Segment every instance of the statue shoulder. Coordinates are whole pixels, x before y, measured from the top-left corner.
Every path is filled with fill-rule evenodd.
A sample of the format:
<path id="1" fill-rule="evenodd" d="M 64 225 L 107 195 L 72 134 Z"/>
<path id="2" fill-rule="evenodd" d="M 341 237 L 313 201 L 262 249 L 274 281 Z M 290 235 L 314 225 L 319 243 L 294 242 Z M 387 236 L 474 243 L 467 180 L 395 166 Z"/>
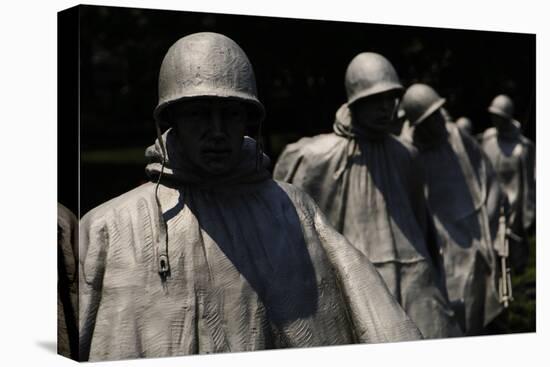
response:
<path id="1" fill-rule="evenodd" d="M 486 129 L 480 136 L 480 141 L 489 140 L 497 137 L 498 133 L 496 128 L 494 127 L 493 127 Z"/>
<path id="2" fill-rule="evenodd" d="M 147 182 L 129 191 L 107 201 L 92 209 L 83 216 L 81 220 L 81 226 L 89 226 L 99 221 L 102 221 L 105 216 L 110 212 L 119 210 L 126 207 L 135 207 L 142 200 L 149 202 L 154 199 L 155 184 L 151 182 Z"/>
<path id="3" fill-rule="evenodd" d="M 312 156 L 323 155 L 331 150 L 341 142 L 345 142 L 346 139 L 339 136 L 333 133 L 329 133 L 327 134 L 322 134 L 311 137 L 306 137 L 302 138 L 296 142 L 290 144 L 285 148 L 283 153 L 299 153 L 305 156 Z"/>
<path id="4" fill-rule="evenodd" d="M 390 144 L 392 149 L 396 157 L 399 157 L 407 161 L 412 160 L 417 160 L 419 157 L 419 152 L 412 142 L 412 141 L 407 138 L 399 137 L 390 135 L 388 139 L 388 144 Z"/>

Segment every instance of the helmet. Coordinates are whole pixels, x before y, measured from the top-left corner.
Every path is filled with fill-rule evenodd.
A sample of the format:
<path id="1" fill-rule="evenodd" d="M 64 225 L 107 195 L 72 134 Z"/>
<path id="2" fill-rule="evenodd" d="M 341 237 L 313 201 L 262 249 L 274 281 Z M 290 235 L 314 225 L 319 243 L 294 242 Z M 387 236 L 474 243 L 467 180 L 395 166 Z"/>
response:
<path id="1" fill-rule="evenodd" d="M 400 120 L 405 121 L 407 117 L 406 114 L 405 110 L 400 106 L 398 109 L 397 114 L 397 119 Z"/>
<path id="2" fill-rule="evenodd" d="M 491 103 L 488 109 L 490 113 L 498 115 L 510 120 L 513 119 L 514 109 L 514 105 L 511 99 L 506 95 L 502 94 L 495 97 Z"/>
<path id="3" fill-rule="evenodd" d="M 417 125 L 423 121 L 440 108 L 445 103 L 445 99 L 440 97 L 434 89 L 427 85 L 423 84 L 414 84 L 408 88 L 403 97 L 402 102 L 402 106 L 406 113 L 411 124 L 412 125 Z"/>
<path id="4" fill-rule="evenodd" d="M 254 73 L 251 64 L 243 50 L 231 39 L 221 34 L 206 32 L 189 35 L 180 39 L 171 46 L 164 58 L 160 69 L 158 86 L 159 100 L 154 112 L 155 121 L 167 123 L 162 117 L 162 112 L 168 106 L 176 102 L 193 98 L 220 98 L 238 100 L 250 105 L 258 116 L 258 120 L 262 120 L 265 114 L 263 105 L 258 100 Z"/>
<path id="5" fill-rule="evenodd" d="M 346 91 L 349 105 L 360 99 L 376 94 L 394 90 L 399 91 L 403 91 L 403 87 L 400 82 L 396 72 L 394 68 L 386 58 L 376 53 L 366 52 L 356 55 L 348 66 L 346 71 L 345 80 Z"/>
<path id="6" fill-rule="evenodd" d="M 456 124 L 459 129 L 468 133 L 471 134 L 472 130 L 472 122 L 469 118 L 465 117 L 461 117 L 456 120 Z"/>

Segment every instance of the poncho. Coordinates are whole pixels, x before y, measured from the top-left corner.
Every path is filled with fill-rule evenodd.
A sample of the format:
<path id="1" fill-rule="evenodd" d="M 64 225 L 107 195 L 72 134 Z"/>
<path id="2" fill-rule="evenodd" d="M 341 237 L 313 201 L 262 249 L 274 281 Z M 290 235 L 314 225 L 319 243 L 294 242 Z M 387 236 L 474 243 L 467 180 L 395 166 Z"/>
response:
<path id="1" fill-rule="evenodd" d="M 363 342 L 387 342 L 422 338 L 419 331 L 392 296 L 372 264 L 329 225 L 321 211 L 308 196 L 291 185 L 272 180 L 267 170 L 268 158 L 264 156 L 262 169 L 257 170 L 255 141 L 245 137 L 239 166 L 226 176 L 213 179 L 201 176 L 184 164 L 173 133 L 169 130 L 164 136 L 168 157 L 158 194 L 160 210 L 155 198 L 155 183 L 160 171 L 161 151 L 158 141 L 145 152 L 152 162 L 145 169 L 153 181 L 111 200 L 88 213 L 82 220 L 80 235 L 81 256 L 80 343 L 82 359 L 97 360 L 168 356 L 188 354 L 245 351 L 274 348 L 318 346 Z M 157 258 L 166 250 L 171 274 L 165 278 L 159 276 Z M 162 234 L 162 220 L 167 232 Z"/>
<path id="2" fill-rule="evenodd" d="M 62 204 L 58 203 L 57 228 L 58 241 L 57 242 L 57 264 L 58 278 L 57 301 L 58 321 L 57 330 L 57 349 L 58 353 L 66 357 L 75 359 L 78 355 L 78 327 L 76 319 L 78 302 L 78 279 L 77 275 L 78 253 L 78 221 L 73 213 Z"/>
<path id="3" fill-rule="evenodd" d="M 435 240 L 430 241 L 429 220 L 424 194 L 424 180 L 416 149 L 390 134 L 384 134 L 374 139 L 352 127 L 350 111 L 344 104 L 337 113 L 333 133 L 320 135 L 310 138 L 303 138 L 285 148 L 275 167 L 274 178 L 286 181 L 306 191 L 316 202 L 334 227 L 340 232 L 362 253 L 366 255 L 377 268 L 392 293 L 426 338 L 437 338 L 461 335 L 445 294 L 444 282 L 438 271 L 437 251 Z"/>
<path id="4" fill-rule="evenodd" d="M 499 131 L 495 128 L 489 128 L 481 136 L 481 146 L 491 162 L 495 170 L 502 189 L 506 196 L 510 207 L 508 215 L 510 228 L 515 235 L 520 237 L 523 241 L 511 240 L 510 253 L 513 263 L 520 267 L 526 263 L 527 255 L 526 233 L 533 226 L 535 219 L 535 201 L 536 197 L 535 176 L 535 146 L 530 140 L 521 134 L 520 124 L 514 120 L 509 131 Z"/>
<path id="5" fill-rule="evenodd" d="M 498 288 L 498 270 L 497 255 L 493 246 L 497 236 L 501 192 L 490 162 L 477 143 L 468 135 L 459 131 L 455 124 L 446 123 L 447 135 L 438 142 L 427 147 L 418 146 L 427 182 L 427 197 L 430 209 L 434 216 L 440 247 L 443 252 L 447 291 L 454 310 L 461 322 L 462 329 L 469 335 L 479 333 L 502 309 L 499 301 Z"/>

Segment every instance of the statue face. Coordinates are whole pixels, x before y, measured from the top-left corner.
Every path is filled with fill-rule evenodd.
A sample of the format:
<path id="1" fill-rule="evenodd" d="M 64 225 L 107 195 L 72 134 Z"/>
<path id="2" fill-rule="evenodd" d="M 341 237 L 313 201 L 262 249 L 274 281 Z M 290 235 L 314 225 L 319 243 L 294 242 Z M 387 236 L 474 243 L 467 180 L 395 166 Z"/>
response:
<path id="1" fill-rule="evenodd" d="M 357 101 L 350 106 L 353 118 L 353 124 L 357 127 L 361 128 L 362 127 L 381 132 L 390 130 L 396 117 L 399 101 L 398 92 L 394 91 L 388 91 L 363 98 Z"/>
<path id="2" fill-rule="evenodd" d="M 247 107 L 242 103 L 237 101 L 214 99 L 196 99 L 181 102 L 170 108 L 168 117 L 175 129 L 180 144 L 185 157 L 193 166 L 210 175 L 220 175 L 228 172 L 238 164 L 248 118 Z"/>
<path id="3" fill-rule="evenodd" d="M 447 132 L 445 127 L 446 119 L 440 108 L 423 121 L 414 127 L 413 136 L 413 141 L 424 145 L 436 143 L 446 136 Z"/>
<path id="4" fill-rule="evenodd" d="M 492 124 L 499 130 L 505 129 L 511 125 L 509 120 L 499 115 L 490 113 L 490 116 Z"/>

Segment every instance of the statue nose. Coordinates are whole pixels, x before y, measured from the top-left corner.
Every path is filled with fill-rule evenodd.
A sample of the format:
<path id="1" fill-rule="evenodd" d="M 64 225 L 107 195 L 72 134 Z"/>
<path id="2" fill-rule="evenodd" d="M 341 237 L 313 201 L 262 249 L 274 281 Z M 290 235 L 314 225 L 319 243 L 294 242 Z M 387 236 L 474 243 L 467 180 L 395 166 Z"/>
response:
<path id="1" fill-rule="evenodd" d="M 221 114 L 219 110 L 220 109 L 215 108 L 212 110 L 211 117 L 211 132 L 216 136 L 223 135 L 223 122 L 221 118 Z"/>

